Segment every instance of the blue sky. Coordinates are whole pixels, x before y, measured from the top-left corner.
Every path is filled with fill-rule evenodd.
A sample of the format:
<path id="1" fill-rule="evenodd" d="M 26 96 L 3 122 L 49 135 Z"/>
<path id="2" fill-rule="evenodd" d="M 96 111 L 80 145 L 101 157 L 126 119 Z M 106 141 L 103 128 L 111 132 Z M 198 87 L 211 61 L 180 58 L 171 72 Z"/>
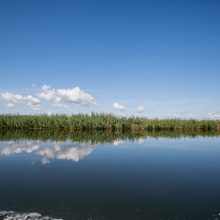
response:
<path id="1" fill-rule="evenodd" d="M 109 1 L 87 0 L 70 1 L 64 0 L 0 0 L 0 95 L 0 113 L 49 113 L 106 112 L 112 112 L 116 114 L 135 115 L 164 118 L 171 117 L 220 118 L 220 27 L 220 2 L 216 0 L 198 1 L 192 0 L 188 1 L 140 0 L 113 0 Z"/>

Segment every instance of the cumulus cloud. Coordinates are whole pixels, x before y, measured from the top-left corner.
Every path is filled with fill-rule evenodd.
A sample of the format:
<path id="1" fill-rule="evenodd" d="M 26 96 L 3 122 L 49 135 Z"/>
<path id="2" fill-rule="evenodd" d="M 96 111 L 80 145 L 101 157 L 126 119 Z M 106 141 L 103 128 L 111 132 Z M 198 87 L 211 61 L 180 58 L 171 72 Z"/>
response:
<path id="1" fill-rule="evenodd" d="M 144 111 L 144 106 L 140 105 L 136 108 L 136 111 L 139 113 L 143 113 Z"/>
<path id="2" fill-rule="evenodd" d="M 123 105 L 117 102 L 113 104 L 113 108 L 121 111 L 127 110 L 125 109 L 127 108 Z"/>
<path id="3" fill-rule="evenodd" d="M 37 96 L 38 98 L 43 100 L 52 102 L 54 106 L 65 107 L 63 106 L 67 107 L 69 103 L 70 104 L 76 104 L 86 106 L 91 106 L 96 105 L 95 99 L 88 93 L 82 90 L 78 87 L 63 89 L 57 89 L 50 87 L 52 86 L 44 85 L 41 90 L 41 92 L 37 94 Z"/>
<path id="4" fill-rule="evenodd" d="M 18 105 L 25 105 L 33 110 L 39 111 L 42 110 L 41 105 L 41 101 L 46 101 L 51 103 L 53 107 L 58 107 L 67 108 L 71 105 L 69 104 L 74 104 L 82 106 L 92 106 L 97 105 L 97 104 L 94 97 L 88 93 L 78 87 L 63 89 L 55 89 L 48 85 L 44 85 L 38 93 L 34 95 L 25 95 L 17 94 L 10 92 L 1 93 L 0 98 L 8 102 L 5 106 L 8 108 L 12 108 L 17 106 Z M 36 87 L 33 83 L 32 87 L 34 88 Z"/>
<path id="5" fill-rule="evenodd" d="M 1 98 L 9 102 L 7 105 L 7 107 L 11 108 L 15 106 L 16 105 L 20 104 L 25 105 L 32 109 L 37 111 L 41 110 L 41 103 L 39 99 L 30 95 L 24 96 L 19 94 L 9 93 L 11 92 L 6 92 L 1 94 Z"/>
<path id="6" fill-rule="evenodd" d="M 220 112 L 210 112 L 209 114 L 208 112 L 208 117 L 211 119 L 220 119 Z"/>

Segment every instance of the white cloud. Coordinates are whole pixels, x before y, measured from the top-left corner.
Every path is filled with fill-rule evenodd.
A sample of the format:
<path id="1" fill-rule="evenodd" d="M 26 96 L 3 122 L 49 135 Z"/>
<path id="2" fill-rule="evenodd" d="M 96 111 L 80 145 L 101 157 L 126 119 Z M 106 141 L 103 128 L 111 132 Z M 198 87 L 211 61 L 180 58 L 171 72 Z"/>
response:
<path id="1" fill-rule="evenodd" d="M 7 103 L 6 106 L 6 107 L 11 108 L 15 107 L 15 104 L 11 103 Z"/>
<path id="2" fill-rule="evenodd" d="M 220 119 L 220 112 L 210 112 L 209 114 L 208 112 L 208 117 L 211 119 Z"/>
<path id="3" fill-rule="evenodd" d="M 44 85 L 41 92 L 37 94 L 38 98 L 43 99 L 43 100 L 52 102 L 54 106 L 58 106 L 67 107 L 68 104 L 76 104 L 85 106 L 89 106 L 96 105 L 95 99 L 88 93 L 82 90 L 78 87 L 63 89 L 57 89 L 50 87 L 52 86 Z"/>
<path id="4" fill-rule="evenodd" d="M 55 107 L 68 108 L 69 108 L 69 105 L 65 104 L 54 104 L 51 106 Z"/>
<path id="5" fill-rule="evenodd" d="M 127 108 L 125 106 L 117 102 L 113 104 L 113 108 L 121 111 L 123 111 Z"/>
<path id="6" fill-rule="evenodd" d="M 144 111 L 144 106 L 140 105 L 136 108 L 136 109 L 138 113 L 143 113 Z"/>
<path id="7" fill-rule="evenodd" d="M 13 107 L 18 104 L 22 104 L 25 105 L 34 110 L 41 110 L 40 100 L 38 98 L 34 97 L 31 95 L 24 96 L 19 94 L 9 93 L 11 92 L 1 93 L 1 98 L 9 102 L 6 106 L 10 108 Z"/>

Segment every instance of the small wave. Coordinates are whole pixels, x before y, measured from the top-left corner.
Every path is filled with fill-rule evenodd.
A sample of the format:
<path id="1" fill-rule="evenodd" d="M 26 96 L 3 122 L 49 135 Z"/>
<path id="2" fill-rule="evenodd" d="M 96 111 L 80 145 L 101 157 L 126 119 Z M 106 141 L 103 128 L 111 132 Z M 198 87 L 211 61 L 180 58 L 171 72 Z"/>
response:
<path id="1" fill-rule="evenodd" d="M 16 213 L 12 211 L 9 212 L 5 211 L 0 211 L 0 220 L 63 220 L 61 219 L 56 219 L 51 217 L 45 216 L 40 215 L 42 214 L 36 213 Z"/>

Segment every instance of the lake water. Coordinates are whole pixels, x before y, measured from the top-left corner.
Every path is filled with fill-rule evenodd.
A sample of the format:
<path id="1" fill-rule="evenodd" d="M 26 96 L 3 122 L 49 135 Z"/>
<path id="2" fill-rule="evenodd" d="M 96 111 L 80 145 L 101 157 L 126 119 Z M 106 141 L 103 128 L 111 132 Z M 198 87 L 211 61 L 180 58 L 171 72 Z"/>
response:
<path id="1" fill-rule="evenodd" d="M 56 138 L 20 137 L 11 135 L 0 139 L 0 211 L 31 212 L 37 212 L 45 215 L 63 219 L 84 219 L 88 220 L 110 219 L 114 220 L 121 219 L 136 219 L 155 220 L 166 219 L 197 220 L 220 219 L 220 137 L 204 137 L 200 136 L 172 138 L 166 137 L 143 137 L 130 140 L 121 138 L 114 138 L 110 141 L 79 140 Z"/>

